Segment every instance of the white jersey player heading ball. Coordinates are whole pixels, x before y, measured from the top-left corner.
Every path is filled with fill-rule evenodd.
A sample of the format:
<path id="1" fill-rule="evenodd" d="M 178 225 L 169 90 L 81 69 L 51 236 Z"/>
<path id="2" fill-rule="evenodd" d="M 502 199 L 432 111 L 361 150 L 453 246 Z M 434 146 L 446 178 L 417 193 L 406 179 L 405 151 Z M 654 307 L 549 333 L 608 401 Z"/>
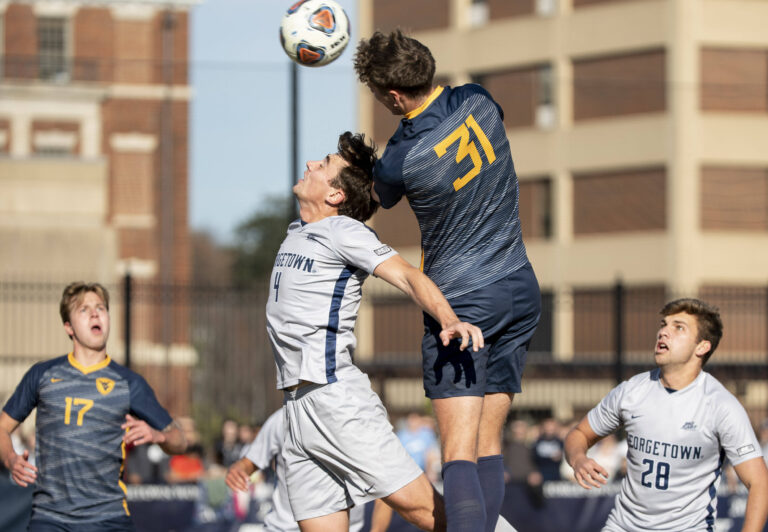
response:
<path id="1" fill-rule="evenodd" d="M 614 507 L 603 531 L 714 531 L 717 506 L 716 491 L 720 481 L 724 458 L 728 459 L 749 491 L 743 531 L 762 531 L 768 515 L 768 474 L 761 450 L 745 410 L 736 398 L 702 368 L 717 346 L 722 335 L 723 327 L 718 311 L 704 302 L 694 299 L 680 299 L 668 303 L 661 311 L 662 318 L 655 345 L 655 360 L 658 369 L 637 375 L 613 389 L 568 435 L 565 442 L 566 459 L 573 468 L 576 480 L 583 488 L 601 487 L 608 475 L 604 468 L 586 455 L 587 450 L 603 437 L 623 426 L 627 433 L 627 471 Z"/>
<path id="2" fill-rule="evenodd" d="M 384 408 L 366 376 L 353 363 L 356 340 L 354 330 L 365 278 L 372 273 L 405 292 L 441 325 L 440 339 L 446 344 L 459 337 L 461 348 L 481 349 L 485 343 L 480 329 L 459 319 L 434 283 L 382 242 L 364 224 L 378 206 L 371 196 L 373 166 L 376 160 L 374 148 L 360 136 L 346 132 L 339 137 L 338 152 L 308 163 L 303 178 L 292 189 L 300 205 L 300 219 L 291 224 L 274 263 L 267 307 L 267 326 L 276 362 L 278 388 L 284 390 L 285 436 L 282 454 L 286 469 L 286 484 L 292 512 L 303 532 L 347 531 L 349 524 L 348 509 L 380 497 L 410 522 L 426 530 L 445 529 L 443 501 L 394 434 Z"/>

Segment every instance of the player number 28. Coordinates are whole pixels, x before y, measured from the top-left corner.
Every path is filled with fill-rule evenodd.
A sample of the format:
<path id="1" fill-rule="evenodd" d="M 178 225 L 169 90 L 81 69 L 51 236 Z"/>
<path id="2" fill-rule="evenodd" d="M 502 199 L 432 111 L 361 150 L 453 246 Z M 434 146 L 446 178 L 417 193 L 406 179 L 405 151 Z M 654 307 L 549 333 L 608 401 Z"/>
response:
<path id="1" fill-rule="evenodd" d="M 75 407 L 82 406 L 77 412 L 77 417 L 76 426 L 82 426 L 85 413 L 93 407 L 94 401 L 90 399 L 67 397 L 65 399 L 65 412 L 64 421 L 65 425 L 70 425 L 71 415 L 73 404 Z"/>
<path id="2" fill-rule="evenodd" d="M 667 490 L 669 482 L 670 467 L 669 463 L 659 461 L 659 462 L 654 463 L 654 461 L 649 459 L 644 459 L 642 463 L 648 467 L 642 474 L 641 479 L 641 484 L 645 487 L 649 488 L 654 487 L 654 482 L 647 478 L 654 473 L 654 464 L 655 466 L 655 488 L 661 490 Z"/>
<path id="3" fill-rule="evenodd" d="M 458 141 L 458 146 L 456 156 L 456 163 L 460 163 L 468 154 L 471 159 L 474 167 L 467 173 L 453 182 L 454 191 L 457 191 L 479 174 L 483 163 L 476 145 L 474 141 L 470 141 L 470 129 L 474 132 L 485 154 L 488 164 L 492 164 L 496 160 L 495 153 L 489 140 L 472 115 L 470 114 L 464 123 L 463 123 L 433 148 L 439 158 L 443 157 L 447 152 L 448 147 Z"/>

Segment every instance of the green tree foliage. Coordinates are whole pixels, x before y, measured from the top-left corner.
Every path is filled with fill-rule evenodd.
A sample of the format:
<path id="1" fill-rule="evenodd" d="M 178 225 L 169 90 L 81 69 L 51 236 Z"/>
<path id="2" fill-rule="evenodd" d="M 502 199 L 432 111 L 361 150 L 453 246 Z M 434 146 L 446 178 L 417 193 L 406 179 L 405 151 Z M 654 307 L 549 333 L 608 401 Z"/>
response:
<path id="1" fill-rule="evenodd" d="M 236 231 L 236 240 L 232 270 L 233 284 L 238 287 L 245 288 L 261 286 L 267 281 L 280 245 L 285 237 L 291 214 L 291 203 L 292 199 L 271 197 L 264 200 L 256 213 L 239 225 Z"/>

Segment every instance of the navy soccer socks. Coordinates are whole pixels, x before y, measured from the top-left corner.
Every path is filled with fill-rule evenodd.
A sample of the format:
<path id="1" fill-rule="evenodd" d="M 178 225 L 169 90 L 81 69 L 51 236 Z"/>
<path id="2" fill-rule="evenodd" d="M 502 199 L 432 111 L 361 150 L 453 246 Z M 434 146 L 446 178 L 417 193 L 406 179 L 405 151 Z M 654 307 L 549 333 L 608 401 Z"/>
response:
<path id="1" fill-rule="evenodd" d="M 493 456 L 480 457 L 477 464 L 479 480 L 482 490 L 485 503 L 486 517 L 486 522 L 485 531 L 490 532 L 494 531 L 500 513 L 504 498 L 505 491 L 504 474 L 504 467 L 502 455 L 491 455 Z"/>
<path id="2" fill-rule="evenodd" d="M 486 510 L 477 464 L 471 461 L 455 460 L 444 464 L 442 468 L 442 475 L 444 483 L 444 495 L 447 526 L 447 532 L 481 532 L 485 530 Z"/>

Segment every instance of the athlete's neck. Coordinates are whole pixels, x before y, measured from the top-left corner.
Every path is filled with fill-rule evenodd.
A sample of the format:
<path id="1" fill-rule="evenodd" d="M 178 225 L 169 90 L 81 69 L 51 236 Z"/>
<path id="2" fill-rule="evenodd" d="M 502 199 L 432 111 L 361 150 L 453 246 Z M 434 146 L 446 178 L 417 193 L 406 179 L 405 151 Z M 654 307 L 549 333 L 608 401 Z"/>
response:
<path id="1" fill-rule="evenodd" d="M 420 107 L 427 101 L 437 88 L 433 86 L 431 90 L 426 94 L 411 98 L 405 95 L 401 96 L 401 102 L 402 114 L 403 116 L 407 115 Z"/>
<path id="2" fill-rule="evenodd" d="M 300 202 L 300 208 L 299 212 L 301 220 L 306 223 L 312 223 L 317 222 L 325 218 L 338 215 L 338 209 L 325 204 L 321 205 Z"/>
<path id="3" fill-rule="evenodd" d="M 667 367 L 661 367 L 659 377 L 662 384 L 667 388 L 675 390 L 680 390 L 691 384 L 698 376 L 702 370 L 701 367 L 695 368 L 687 367 L 686 366 L 673 368 Z"/>
<path id="4" fill-rule="evenodd" d="M 75 361 L 83 367 L 88 367 L 103 362 L 107 356 L 105 347 L 103 350 L 93 350 L 79 344 L 74 343 L 72 355 Z"/>

